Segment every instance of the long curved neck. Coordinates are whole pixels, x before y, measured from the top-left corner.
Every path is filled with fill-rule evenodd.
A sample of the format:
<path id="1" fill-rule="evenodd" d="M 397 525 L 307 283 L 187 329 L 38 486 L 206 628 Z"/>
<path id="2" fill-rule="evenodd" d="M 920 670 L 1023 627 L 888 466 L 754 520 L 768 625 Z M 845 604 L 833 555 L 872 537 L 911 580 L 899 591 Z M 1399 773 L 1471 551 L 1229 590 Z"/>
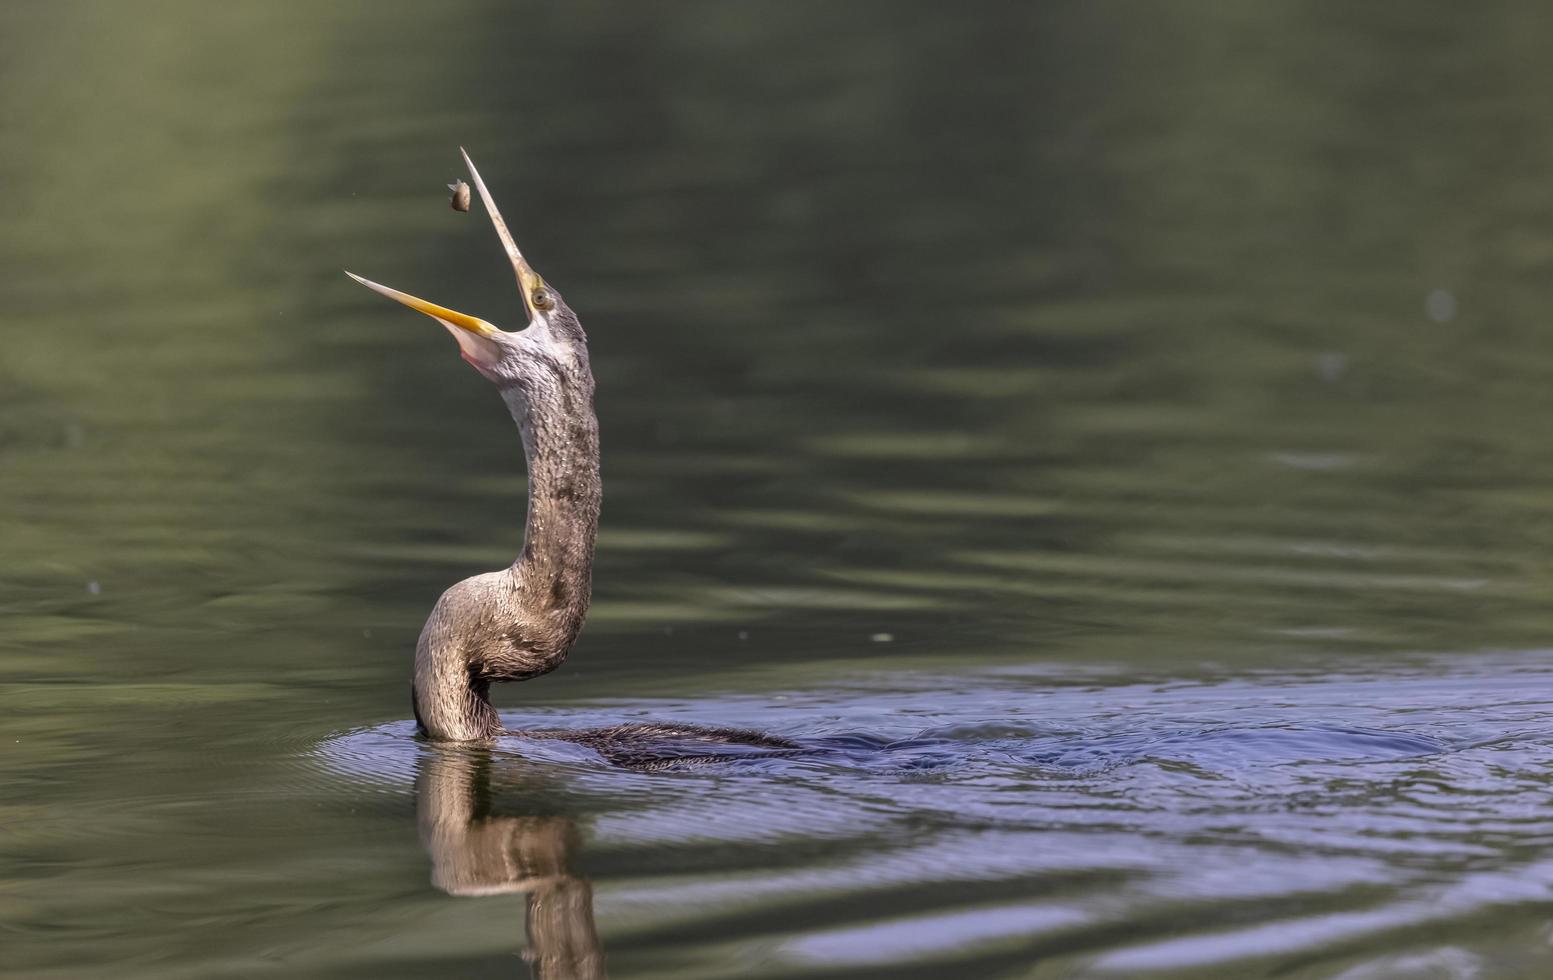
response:
<path id="1" fill-rule="evenodd" d="M 465 579 L 443 594 L 423 629 L 417 649 L 412 693 L 417 720 L 428 737 L 441 740 L 473 740 L 501 734 L 502 728 L 488 695 L 491 682 L 523 680 L 551 671 L 562 663 L 584 623 L 591 598 L 592 565 L 602 496 L 597 423 L 593 408 L 593 382 L 584 356 L 572 369 L 544 379 L 547 383 L 506 388 L 502 393 L 520 430 L 528 469 L 528 505 L 523 549 L 509 569 Z"/>

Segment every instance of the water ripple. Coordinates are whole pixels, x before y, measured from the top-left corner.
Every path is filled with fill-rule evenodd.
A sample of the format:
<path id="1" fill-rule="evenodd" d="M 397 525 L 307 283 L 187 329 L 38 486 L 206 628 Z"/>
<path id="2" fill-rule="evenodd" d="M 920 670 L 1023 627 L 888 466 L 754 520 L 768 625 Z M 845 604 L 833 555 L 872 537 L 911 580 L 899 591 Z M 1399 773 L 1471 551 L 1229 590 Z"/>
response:
<path id="1" fill-rule="evenodd" d="M 504 739 L 496 758 L 521 771 L 508 777 L 530 799 L 540 783 L 550 806 L 586 814 L 589 863 L 602 868 L 599 911 L 621 931 L 620 949 L 651 933 L 656 944 L 711 937 L 757 962 L 884 964 L 973 956 L 1011 942 L 1062 947 L 1076 975 L 1189 971 L 1263 956 L 1304 952 L 1498 907 L 1528 909 L 1553 902 L 1551 866 L 1528 857 L 1528 841 L 1553 839 L 1545 813 L 1553 764 L 1553 700 L 1539 697 L 1553 673 L 1536 654 L 1497 658 L 1423 658 L 1379 676 L 1324 670 L 1233 672 L 1186 681 L 1112 683 L 1084 668 L 988 669 L 958 675 L 900 674 L 772 697 L 669 699 L 512 713 L 509 726 L 593 727 L 642 718 L 756 726 L 803 742 L 804 755 L 755 757 L 652 773 L 622 770 L 586 746 L 543 739 Z M 320 749 L 327 766 L 350 779 L 407 787 L 427 750 L 404 722 L 339 735 Z M 1006 896 L 1003 904 L 959 906 L 957 883 L 974 883 Z M 1258 920 L 1216 929 L 1229 902 L 1265 902 Z M 921 895 L 892 917 L 870 913 L 871 897 Z M 1196 907 L 1191 926 L 1162 918 L 1164 903 Z M 758 916 L 775 903 L 784 909 L 780 930 Z M 882 721 L 868 730 L 844 727 L 847 714 Z"/>

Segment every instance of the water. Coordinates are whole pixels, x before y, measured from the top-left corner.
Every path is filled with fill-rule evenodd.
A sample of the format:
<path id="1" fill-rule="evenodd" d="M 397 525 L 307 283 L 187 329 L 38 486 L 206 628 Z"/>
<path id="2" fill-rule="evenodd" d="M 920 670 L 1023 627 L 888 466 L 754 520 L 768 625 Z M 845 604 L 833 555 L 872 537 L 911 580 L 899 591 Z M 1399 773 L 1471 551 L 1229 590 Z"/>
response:
<path id="1" fill-rule="evenodd" d="M 0 10 L 0 186 L 0 745 L 0 971 L 23 977 L 521 976 L 531 971 L 624 977 L 1535 977 L 1553 972 L 1553 684 L 1553 464 L 1541 421 L 1553 414 L 1553 209 L 1547 15 L 1535 9 L 1185 5 L 959 12 L 886 3 L 522 7 L 483 3 L 211 6 L 89 3 Z M 422 619 L 443 586 L 514 555 L 523 513 L 520 451 L 500 404 L 436 328 L 344 279 L 350 269 L 509 325 L 520 308 L 490 228 L 445 206 L 460 143 L 469 147 L 535 264 L 584 316 L 598 376 L 607 490 L 594 615 L 563 671 L 498 694 L 511 725 L 582 727 L 648 719 L 754 726 L 804 742 L 809 753 L 636 772 L 571 744 L 515 739 L 488 752 L 427 747 L 408 737 L 407 660 Z"/>

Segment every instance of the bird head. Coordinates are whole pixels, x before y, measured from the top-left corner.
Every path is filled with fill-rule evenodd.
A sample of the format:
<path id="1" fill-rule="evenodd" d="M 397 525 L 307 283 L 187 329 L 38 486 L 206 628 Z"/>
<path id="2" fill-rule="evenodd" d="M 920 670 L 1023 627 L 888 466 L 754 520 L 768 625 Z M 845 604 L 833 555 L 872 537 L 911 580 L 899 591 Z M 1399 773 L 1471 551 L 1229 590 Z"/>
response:
<path id="1" fill-rule="evenodd" d="M 520 384 L 537 370 L 553 370 L 570 362 L 586 365 L 586 337 L 577 318 L 558 293 L 529 264 L 517 246 L 471 159 L 465 151 L 464 159 L 485 207 L 512 263 L 530 322 L 518 331 L 505 331 L 482 319 L 426 301 L 415 296 L 347 272 L 357 282 L 440 322 L 457 341 L 462 358 L 503 389 Z"/>

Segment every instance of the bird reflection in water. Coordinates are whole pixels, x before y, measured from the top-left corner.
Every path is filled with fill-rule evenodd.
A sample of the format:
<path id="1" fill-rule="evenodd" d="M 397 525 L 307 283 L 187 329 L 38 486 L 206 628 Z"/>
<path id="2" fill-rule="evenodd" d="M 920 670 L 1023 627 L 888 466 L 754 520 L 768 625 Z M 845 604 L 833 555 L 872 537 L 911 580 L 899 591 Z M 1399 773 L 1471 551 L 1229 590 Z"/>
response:
<path id="1" fill-rule="evenodd" d="M 419 835 L 432 861 L 432 885 L 452 896 L 482 896 L 521 893 L 526 897 L 526 926 L 529 946 L 524 955 L 536 980 L 586 980 L 605 977 L 604 957 L 594 922 L 591 885 L 570 869 L 581 842 L 574 820 L 558 816 L 499 816 L 491 813 L 491 754 L 486 748 L 430 745 L 416 779 Z"/>

